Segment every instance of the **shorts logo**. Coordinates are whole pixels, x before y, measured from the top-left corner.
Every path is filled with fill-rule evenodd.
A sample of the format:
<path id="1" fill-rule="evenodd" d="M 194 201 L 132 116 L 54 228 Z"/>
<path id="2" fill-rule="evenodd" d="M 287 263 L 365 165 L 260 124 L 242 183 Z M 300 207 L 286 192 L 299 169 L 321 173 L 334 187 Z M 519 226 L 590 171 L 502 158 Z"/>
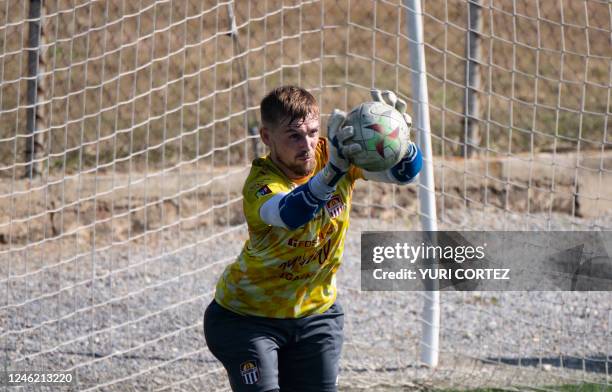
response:
<path id="1" fill-rule="evenodd" d="M 335 218 L 339 216 L 342 212 L 344 210 L 345 206 L 341 199 L 339 195 L 335 195 L 325 204 L 325 208 L 328 214 L 331 218 Z"/>
<path id="2" fill-rule="evenodd" d="M 243 362 L 240 366 L 240 370 L 244 384 L 256 384 L 259 380 L 260 374 L 255 360 L 248 360 L 250 361 Z"/>
<path id="3" fill-rule="evenodd" d="M 256 197 L 258 198 L 271 193 L 272 192 L 268 185 L 263 185 L 256 193 Z"/>

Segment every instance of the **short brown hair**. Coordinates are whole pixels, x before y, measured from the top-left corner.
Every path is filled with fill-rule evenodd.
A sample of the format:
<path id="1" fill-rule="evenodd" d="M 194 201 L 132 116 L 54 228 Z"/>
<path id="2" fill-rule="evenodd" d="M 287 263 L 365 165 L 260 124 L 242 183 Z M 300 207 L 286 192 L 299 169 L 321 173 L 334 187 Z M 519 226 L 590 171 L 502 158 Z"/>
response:
<path id="1" fill-rule="evenodd" d="M 311 115 L 319 116 L 319 108 L 314 96 L 304 89 L 296 86 L 281 86 L 268 93 L 262 100 L 260 106 L 261 119 L 264 126 L 277 126 L 283 119 L 288 118 L 292 121 L 299 119 L 303 119 Z"/>

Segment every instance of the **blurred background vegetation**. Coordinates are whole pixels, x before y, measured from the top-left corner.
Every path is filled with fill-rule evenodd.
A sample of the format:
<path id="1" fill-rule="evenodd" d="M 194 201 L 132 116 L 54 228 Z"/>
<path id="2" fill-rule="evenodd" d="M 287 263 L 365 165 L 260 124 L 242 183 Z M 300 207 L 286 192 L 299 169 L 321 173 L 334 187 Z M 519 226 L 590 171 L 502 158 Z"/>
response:
<path id="1" fill-rule="evenodd" d="M 247 129 L 258 125 L 258 105 L 262 95 L 279 84 L 299 84 L 311 90 L 319 100 L 323 115 L 335 108 L 348 109 L 369 97 L 369 87 L 393 89 L 412 102 L 405 10 L 399 1 L 343 0 L 297 1 L 280 0 L 223 2 L 206 0 L 122 1 L 53 0 L 44 2 L 44 94 L 39 97 L 43 119 L 44 166 L 54 175 L 88 171 L 165 169 L 183 163 L 217 166 L 248 164 L 253 157 L 252 141 L 258 137 Z M 502 156 L 527 153 L 610 149 L 611 9 L 608 1 L 510 0 L 482 0 L 483 17 L 480 102 L 481 156 Z M 429 91 L 434 153 L 445 156 L 460 155 L 466 123 L 463 111 L 465 84 L 465 50 L 468 2 L 464 0 L 428 0 L 423 2 Z M 0 3 L 0 177 L 22 176 L 26 143 L 28 0 L 5 0 Z M 232 38 L 228 7 L 231 2 L 236 18 L 237 35 Z"/>

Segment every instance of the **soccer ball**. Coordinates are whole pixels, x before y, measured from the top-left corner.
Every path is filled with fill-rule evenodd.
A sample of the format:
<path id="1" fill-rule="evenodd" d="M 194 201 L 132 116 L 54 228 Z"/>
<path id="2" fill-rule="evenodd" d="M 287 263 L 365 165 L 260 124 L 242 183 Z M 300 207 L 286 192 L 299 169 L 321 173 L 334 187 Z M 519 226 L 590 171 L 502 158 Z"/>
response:
<path id="1" fill-rule="evenodd" d="M 367 171 L 383 171 L 389 169 L 400 161 L 406 153 L 409 145 L 409 134 L 410 130 L 401 113 L 389 105 L 379 102 L 365 102 L 355 108 L 348 114 L 344 126 L 353 126 L 354 134 L 348 141 L 360 144 L 363 150 L 352 156 L 350 161 L 355 165 Z"/>

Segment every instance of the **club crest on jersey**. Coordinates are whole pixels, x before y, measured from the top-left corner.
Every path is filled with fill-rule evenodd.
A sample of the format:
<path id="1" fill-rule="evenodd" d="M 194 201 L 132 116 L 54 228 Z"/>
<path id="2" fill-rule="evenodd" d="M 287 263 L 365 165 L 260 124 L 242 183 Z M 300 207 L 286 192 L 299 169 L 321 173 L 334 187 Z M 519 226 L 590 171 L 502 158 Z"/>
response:
<path id="1" fill-rule="evenodd" d="M 335 195 L 325 204 L 325 208 L 328 214 L 331 218 L 335 218 L 341 214 L 345 207 L 345 205 L 342 201 L 339 195 Z"/>
<path id="2" fill-rule="evenodd" d="M 240 370 L 243 381 L 246 384 L 254 384 L 258 382 L 260 377 L 259 368 L 258 370 L 257 364 L 255 360 L 250 360 L 243 362 L 240 366 Z"/>
<path id="3" fill-rule="evenodd" d="M 263 185 L 256 193 L 256 197 L 258 198 L 271 193 L 272 192 L 268 185 Z"/>

